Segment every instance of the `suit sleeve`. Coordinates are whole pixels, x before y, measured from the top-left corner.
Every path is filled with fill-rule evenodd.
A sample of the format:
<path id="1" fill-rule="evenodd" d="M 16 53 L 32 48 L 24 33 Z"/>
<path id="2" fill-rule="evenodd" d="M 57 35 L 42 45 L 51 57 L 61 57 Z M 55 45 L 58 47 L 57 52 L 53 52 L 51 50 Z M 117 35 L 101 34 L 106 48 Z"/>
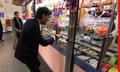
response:
<path id="1" fill-rule="evenodd" d="M 21 18 L 20 19 L 22 29 L 23 27 L 23 22 Z"/>
<path id="2" fill-rule="evenodd" d="M 12 25 L 13 29 L 17 32 L 21 32 L 21 30 L 16 27 L 15 23 L 15 19 L 12 20 Z"/>
<path id="3" fill-rule="evenodd" d="M 0 19 L 0 28 L 1 32 L 3 29 L 2 24 Z"/>

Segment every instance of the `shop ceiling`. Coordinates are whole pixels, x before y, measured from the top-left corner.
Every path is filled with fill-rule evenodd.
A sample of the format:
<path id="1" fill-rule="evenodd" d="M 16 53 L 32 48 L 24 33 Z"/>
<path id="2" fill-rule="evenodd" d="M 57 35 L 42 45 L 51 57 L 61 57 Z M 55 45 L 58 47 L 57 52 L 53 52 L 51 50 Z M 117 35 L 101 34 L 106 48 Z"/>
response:
<path id="1" fill-rule="evenodd" d="M 18 6 L 22 6 L 22 3 L 25 3 L 23 2 L 27 3 L 31 1 L 32 0 L 13 0 L 13 4 Z"/>

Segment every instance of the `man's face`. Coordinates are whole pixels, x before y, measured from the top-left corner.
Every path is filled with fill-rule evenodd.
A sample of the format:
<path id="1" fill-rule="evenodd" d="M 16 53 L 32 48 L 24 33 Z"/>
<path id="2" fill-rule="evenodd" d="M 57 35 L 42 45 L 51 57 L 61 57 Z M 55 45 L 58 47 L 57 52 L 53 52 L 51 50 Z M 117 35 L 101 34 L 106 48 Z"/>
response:
<path id="1" fill-rule="evenodd" d="M 40 23 L 45 25 L 46 23 L 49 19 L 49 15 L 42 15 L 42 18 L 40 19 Z"/>
<path id="2" fill-rule="evenodd" d="M 99 7 L 95 9 L 96 14 L 98 14 L 102 12 L 103 11 L 102 7 Z"/>
<path id="3" fill-rule="evenodd" d="M 19 13 L 16 13 L 15 17 L 18 18 L 19 18 Z"/>

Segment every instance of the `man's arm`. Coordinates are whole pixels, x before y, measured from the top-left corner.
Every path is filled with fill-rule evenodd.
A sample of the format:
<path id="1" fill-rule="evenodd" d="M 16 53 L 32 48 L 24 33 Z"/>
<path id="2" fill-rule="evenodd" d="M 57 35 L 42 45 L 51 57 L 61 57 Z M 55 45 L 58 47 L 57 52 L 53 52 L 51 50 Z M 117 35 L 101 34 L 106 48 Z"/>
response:
<path id="1" fill-rule="evenodd" d="M 42 35 L 40 30 L 36 28 L 35 27 L 36 31 L 35 29 L 36 33 L 37 37 L 36 35 L 37 39 L 41 45 L 46 46 L 53 43 L 54 41 L 54 39 L 52 37 L 48 39 L 44 39 Z"/>
<path id="2" fill-rule="evenodd" d="M 2 24 L 0 19 L 0 29 L 3 30 Z"/>
<path id="3" fill-rule="evenodd" d="M 14 20 L 12 20 L 12 29 L 17 32 L 21 32 L 21 30 L 16 27 L 15 24 Z"/>

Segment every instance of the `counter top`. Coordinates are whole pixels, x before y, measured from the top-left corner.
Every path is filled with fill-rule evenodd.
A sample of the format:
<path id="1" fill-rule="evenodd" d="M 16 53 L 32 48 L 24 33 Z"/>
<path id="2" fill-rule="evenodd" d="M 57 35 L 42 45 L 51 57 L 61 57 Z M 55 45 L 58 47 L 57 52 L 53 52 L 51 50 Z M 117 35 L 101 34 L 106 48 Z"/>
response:
<path id="1" fill-rule="evenodd" d="M 40 45 L 39 48 L 39 53 L 47 64 L 53 71 L 54 72 L 64 72 L 65 64 L 65 59 L 66 53 L 65 49 L 61 48 L 54 44 L 53 45 L 49 45 L 45 47 L 44 47 Z M 74 65 L 73 72 L 79 72 L 77 71 L 82 72 L 96 72 L 98 71 L 83 61 L 78 58 L 79 57 L 74 56 L 73 59 L 74 57 Z"/>

